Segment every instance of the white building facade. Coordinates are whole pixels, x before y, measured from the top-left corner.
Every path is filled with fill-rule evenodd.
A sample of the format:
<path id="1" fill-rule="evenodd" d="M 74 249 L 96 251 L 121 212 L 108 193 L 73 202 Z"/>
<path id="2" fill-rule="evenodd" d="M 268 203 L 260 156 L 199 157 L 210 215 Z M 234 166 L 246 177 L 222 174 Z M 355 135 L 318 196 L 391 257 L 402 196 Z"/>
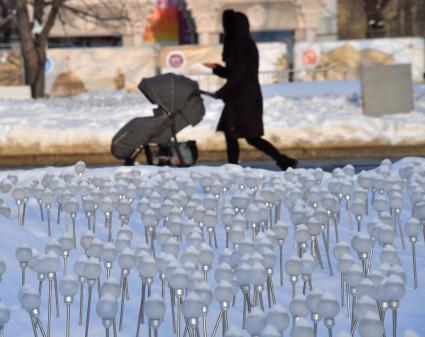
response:
<path id="1" fill-rule="evenodd" d="M 222 31 L 221 18 L 224 10 L 231 9 L 244 12 L 249 18 L 252 32 L 274 32 L 287 31 L 292 32 L 295 41 L 313 41 L 327 39 L 336 39 L 336 0 L 176 0 L 182 15 L 186 23 L 186 28 L 192 36 L 197 36 L 198 44 L 205 45 L 218 44 Z M 117 35 L 122 36 L 123 46 L 140 46 L 143 42 L 143 35 L 149 18 L 157 4 L 157 0 L 118 0 L 113 4 L 125 7 L 128 14 L 129 20 L 113 25 L 96 24 L 93 20 L 85 20 L 70 13 L 63 16 L 61 20 L 57 21 L 51 33 L 51 37 L 80 36 L 98 36 Z M 84 1 L 72 0 L 76 4 L 80 3 L 84 7 Z"/>

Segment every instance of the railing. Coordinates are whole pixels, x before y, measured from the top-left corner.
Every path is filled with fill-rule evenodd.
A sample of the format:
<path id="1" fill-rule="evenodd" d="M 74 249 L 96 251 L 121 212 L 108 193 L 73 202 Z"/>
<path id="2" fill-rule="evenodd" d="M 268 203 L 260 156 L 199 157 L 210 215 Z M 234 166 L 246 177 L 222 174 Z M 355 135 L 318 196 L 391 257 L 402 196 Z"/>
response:
<path id="1" fill-rule="evenodd" d="M 322 67 L 318 68 L 307 68 L 295 70 L 289 70 L 291 69 L 276 71 L 269 71 L 259 72 L 259 81 L 262 85 L 282 83 L 287 83 L 292 75 L 293 81 L 324 80 L 338 80 L 357 79 L 359 78 L 357 69 L 345 67 Z M 208 91 L 214 91 L 221 87 L 226 81 L 212 74 L 199 73 L 197 74 L 187 74 L 185 75 L 199 83 L 201 89 Z"/>
<path id="2" fill-rule="evenodd" d="M 198 82 L 200 86 L 200 88 L 206 91 L 214 91 L 221 87 L 225 83 L 225 79 L 220 78 L 215 75 L 211 74 L 201 73 L 196 74 L 185 74 L 190 78 Z M 289 71 L 268 71 L 264 72 L 259 72 L 259 80 L 261 85 L 268 84 L 281 83 L 288 82 L 289 76 Z"/>

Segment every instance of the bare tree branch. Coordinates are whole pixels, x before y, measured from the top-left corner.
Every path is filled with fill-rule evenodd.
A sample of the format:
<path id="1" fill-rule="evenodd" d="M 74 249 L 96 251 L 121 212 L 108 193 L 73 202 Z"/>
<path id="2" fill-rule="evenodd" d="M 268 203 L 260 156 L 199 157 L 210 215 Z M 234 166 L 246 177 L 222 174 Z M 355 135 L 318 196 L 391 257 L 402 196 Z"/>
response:
<path id="1" fill-rule="evenodd" d="M 60 7 L 64 2 L 64 0 L 54 0 L 52 5 L 51 6 L 49 14 L 43 29 L 40 35 L 41 40 L 46 40 L 46 44 L 47 43 L 47 39 L 50 32 L 54 24 Z"/>
<path id="2" fill-rule="evenodd" d="M 56 20 L 57 19 L 72 25 L 74 20 L 76 24 L 80 20 L 75 20 L 75 18 L 93 22 L 97 26 L 111 27 L 115 28 L 124 21 L 129 21 L 133 8 L 129 9 L 128 4 L 128 0 L 122 0 L 115 2 L 108 0 L 98 0 L 90 2 L 70 0 L 0 0 L 0 5 L 5 5 L 11 9 L 16 10 L 17 25 L 19 32 L 19 36 L 24 63 L 25 71 L 25 83 L 31 86 L 33 97 L 40 97 L 44 95 L 44 66 L 46 59 L 46 53 L 48 38 Z M 3 19 L 0 15 L 0 29 L 5 16 L 3 15 Z M 41 25 L 38 29 L 34 29 L 35 25 Z"/>
<path id="3" fill-rule="evenodd" d="M 5 26 L 9 27 L 9 25 L 10 25 L 14 15 L 16 14 L 13 8 L 11 8 L 11 4 L 7 1 L 3 0 L 0 0 L 0 10 L 1 14 L 0 19 L 0 30 L 2 30 Z"/>
<path id="4" fill-rule="evenodd" d="M 65 3 L 62 7 L 67 10 L 68 10 L 79 17 L 83 18 L 90 19 L 90 18 L 100 22 L 105 21 L 116 21 L 129 20 L 129 19 L 128 15 L 119 14 L 119 15 L 104 16 L 99 13 L 99 8 L 95 9 L 94 6 L 89 6 L 92 8 L 84 8 L 84 9 L 72 6 Z"/>

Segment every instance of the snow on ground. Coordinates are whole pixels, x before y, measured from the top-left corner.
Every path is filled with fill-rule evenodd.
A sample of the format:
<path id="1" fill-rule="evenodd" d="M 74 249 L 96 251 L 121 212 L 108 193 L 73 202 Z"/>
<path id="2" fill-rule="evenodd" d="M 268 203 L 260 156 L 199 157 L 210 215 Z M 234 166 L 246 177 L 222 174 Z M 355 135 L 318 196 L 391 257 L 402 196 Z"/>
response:
<path id="1" fill-rule="evenodd" d="M 367 117 L 362 114 L 359 81 L 329 81 L 328 82 L 296 83 L 264 86 L 264 118 L 266 137 L 281 147 L 293 147 L 348 146 L 365 144 L 378 145 L 388 144 L 395 145 L 416 145 L 425 143 L 425 88 L 422 84 L 415 86 L 415 111 L 405 114 L 392 115 L 379 118 Z M 1 153 L 5 154 L 34 149 L 43 152 L 60 152 L 60 147 L 91 147 L 91 151 L 108 152 L 112 136 L 127 122 L 134 117 L 152 115 L 152 106 L 141 93 L 104 92 L 85 94 L 77 97 L 34 100 L 0 100 L 0 135 Z M 203 120 L 195 127 L 189 127 L 179 133 L 180 139 L 195 139 L 201 150 L 224 150 L 224 140 L 222 134 L 214 131 L 224 104 L 220 101 L 205 97 L 206 114 Z"/>
<path id="2" fill-rule="evenodd" d="M 158 187 L 160 191 L 167 186 L 162 180 L 181 182 L 177 178 L 188 178 L 210 175 L 218 177 L 223 174 L 230 176 L 235 183 L 237 177 L 257 175 L 262 176 L 262 186 L 282 184 L 288 184 L 289 175 L 270 171 L 246 169 L 231 165 L 213 168 L 200 166 L 184 169 L 174 169 L 150 167 L 146 166 L 91 169 L 86 172 L 81 180 L 73 174 L 73 167 L 7 171 L 0 171 L 0 187 L 5 187 L 3 179 L 13 176 L 18 178 L 17 186 L 26 186 L 42 179 L 47 174 L 54 175 L 54 180 L 70 179 L 67 186 L 71 188 L 83 180 L 89 181 L 93 177 L 111 178 L 111 182 L 105 190 L 114 185 L 120 177 L 128 179 L 140 173 L 141 183 L 137 197 L 133 202 L 133 213 L 129 223 L 134 233 L 133 248 L 144 242 L 144 230 L 137 207 L 138 200 L 149 190 L 144 189 L 151 182 L 161 182 Z M 26 337 L 33 335 L 29 315 L 20 307 L 17 297 L 21 281 L 21 271 L 15 257 L 15 249 L 24 242 L 43 253 L 47 239 L 47 221 L 41 222 L 39 208 L 36 200 L 30 197 L 26 210 L 25 225 L 21 226 L 17 224 L 17 207 L 9 193 L 3 193 L 2 198 L 13 209 L 10 218 L 2 218 L 0 229 L 0 254 L 5 258 L 7 269 L 0 284 L 0 297 L 11 311 L 11 320 L 5 327 L 5 336 Z M 423 305 L 425 298 L 425 274 L 422 267 L 425 262 L 425 249 L 421 234 L 417 246 L 418 280 L 419 288 L 414 290 L 412 286 L 412 266 L 410 245 L 406 236 L 407 246 L 405 250 L 401 249 L 400 238 L 396 236 L 396 246 L 403 266 L 407 274 L 406 296 L 401 302 L 398 312 L 398 336 L 408 329 L 412 329 L 420 336 L 425 336 L 425 326 L 423 322 Z M 141 282 L 136 270 L 132 270 L 129 277 L 130 291 L 130 300 L 125 304 L 124 329 L 119 335 L 125 337 L 135 335 L 137 317 L 139 305 Z M 313 275 L 313 287 L 332 292 L 339 299 L 339 277 L 335 259 L 331 256 L 335 276 L 330 277 L 321 240 L 320 240 L 324 269 L 317 267 Z M 425 160 L 420 158 L 407 158 L 393 165 L 385 163 L 375 171 L 384 175 L 390 171 L 384 169 L 391 168 L 391 177 L 399 178 L 398 169 L 408 166 L 418 172 L 410 178 L 422 184 L 425 174 Z M 273 275 L 277 302 L 288 310 L 291 294 L 291 287 L 286 273 L 283 288 L 279 284 L 279 268 L 277 263 Z M 295 254 L 294 231 L 287 208 L 282 207 L 282 220 L 289 225 L 289 234 L 284 246 L 284 259 Z M 103 327 L 94 309 L 98 300 L 96 287 L 94 287 L 90 331 L 89 336 L 97 336 L 104 335 Z M 59 297 L 61 317 L 52 319 L 52 336 L 57 337 L 65 336 L 65 318 L 63 300 Z M 339 229 L 342 240 L 350 242 L 355 232 L 350 232 L 347 219 L 347 212 L 342 202 Z M 71 336 L 83 336 L 84 328 L 77 325 L 79 300 L 77 295 L 72 306 L 71 317 Z M 235 306 L 229 309 L 229 324 L 240 327 L 242 316 L 242 303 L 239 291 Z M 172 337 L 169 297 L 167 292 L 165 319 L 159 330 L 159 337 Z M 342 330 L 349 331 L 350 324 L 345 307 L 337 317 L 333 336 L 337 336 Z M 214 268 L 218 267 L 218 258 L 224 248 L 225 242 L 223 225 L 220 220 L 217 225 L 218 249 L 214 249 L 215 255 Z M 61 237 L 65 229 L 65 215 L 62 214 L 60 226 L 55 222 L 56 202 L 52 212 L 53 238 Z M 98 210 L 96 236 L 105 243 L 107 239 L 107 230 L 103 225 L 103 214 Z M 411 207 L 406 189 L 403 190 L 404 204 L 401 213 L 401 220 L 404 225 L 410 217 Z M 219 310 L 219 304 L 214 300 L 208 316 L 208 337 L 210 335 Z M 47 322 L 47 286 L 45 282 L 42 293 L 41 320 L 45 329 Z M 80 210 L 76 217 L 78 239 L 87 229 L 85 214 Z M 84 253 L 78 244 L 78 249 L 70 252 L 69 267 Z M 366 226 L 377 214 L 369 203 L 369 214 L 363 221 L 363 231 L 366 231 Z M 38 282 L 35 273 L 27 269 L 27 283 L 37 288 Z M 376 245 L 372 268 L 377 268 L 382 247 Z M 387 311 L 386 320 L 387 337 L 392 334 L 391 314 Z M 113 225 L 114 238 L 119 227 L 120 220 L 114 210 Z M 241 192 L 236 184 L 227 193 L 228 198 Z M 319 325 L 318 336 L 328 336 L 322 320 Z M 196 191 L 201 198 L 207 197 L 197 179 Z M 120 280 L 120 270 L 115 262 L 113 270 L 113 278 Z M 321 185 L 325 189 L 332 176 L 326 172 Z M 330 234 L 331 253 L 335 243 L 335 234 L 332 227 Z M 160 293 L 160 286 L 156 276 L 152 292 Z M 209 271 L 209 286 L 215 287 L 213 271 Z M 305 177 L 307 170 L 299 169 L 295 171 L 297 177 Z M 296 293 L 301 293 L 302 286 L 299 280 Z M 146 324 L 142 328 L 142 336 L 147 336 Z M 184 238 L 181 245 L 184 250 L 187 244 Z M 106 278 L 104 269 L 101 275 L 102 282 Z M 346 172 L 345 179 L 349 179 L 349 168 Z M 341 171 L 336 169 L 335 173 L 341 177 Z M 353 258 L 358 262 L 356 254 L 352 251 Z M 267 296 L 263 296 L 267 310 Z M 62 279 L 63 274 L 59 271 L 58 278 Z M 278 251 L 276 246 L 275 255 L 278 260 Z M 357 188 L 355 175 L 352 180 Z M 87 302 L 87 290 L 83 296 Z M 288 328 L 284 336 L 290 336 Z M 246 235 L 250 238 L 251 232 L 247 231 Z M 184 224 L 188 220 L 183 216 Z"/>

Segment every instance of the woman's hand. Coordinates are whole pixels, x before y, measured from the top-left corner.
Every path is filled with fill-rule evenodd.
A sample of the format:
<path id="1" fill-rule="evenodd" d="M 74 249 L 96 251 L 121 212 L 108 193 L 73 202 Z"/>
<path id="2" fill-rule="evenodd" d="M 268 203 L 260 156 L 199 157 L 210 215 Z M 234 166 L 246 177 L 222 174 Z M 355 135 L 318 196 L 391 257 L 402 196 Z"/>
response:
<path id="1" fill-rule="evenodd" d="M 208 68 L 213 69 L 217 67 L 218 66 L 220 65 L 216 63 L 203 63 L 204 66 Z"/>

